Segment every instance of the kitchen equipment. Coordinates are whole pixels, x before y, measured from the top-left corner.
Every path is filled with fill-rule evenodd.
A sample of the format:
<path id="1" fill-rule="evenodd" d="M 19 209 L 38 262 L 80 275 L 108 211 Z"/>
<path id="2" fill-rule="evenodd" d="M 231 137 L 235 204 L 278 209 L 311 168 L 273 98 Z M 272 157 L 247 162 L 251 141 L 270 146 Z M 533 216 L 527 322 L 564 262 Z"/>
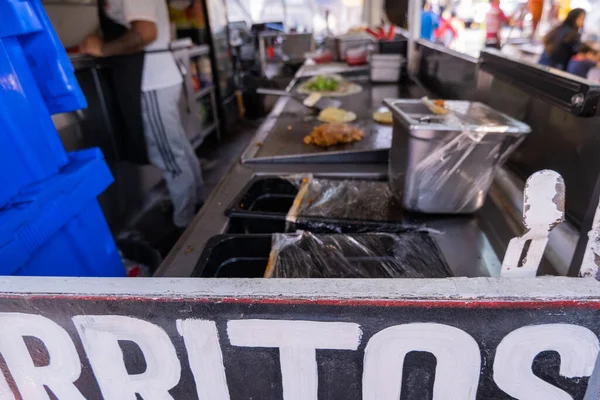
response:
<path id="1" fill-rule="evenodd" d="M 386 82 L 391 83 L 399 81 L 404 60 L 403 56 L 399 54 L 372 54 L 370 60 L 370 78 L 372 82 Z"/>
<path id="2" fill-rule="evenodd" d="M 380 38 L 379 32 L 378 31 L 371 28 L 367 28 L 366 31 L 369 35 L 371 35 L 374 39 L 379 40 Z"/>
<path id="3" fill-rule="evenodd" d="M 368 58 L 369 52 L 366 47 L 362 47 L 358 48 L 349 49 L 346 53 L 346 63 L 351 66 L 355 66 L 364 65 L 368 63 Z"/>
<path id="4" fill-rule="evenodd" d="M 409 210 L 427 213 L 471 213 L 477 211 L 483 204 L 497 168 L 502 165 L 530 131 L 529 126 L 477 102 L 457 101 L 445 101 L 442 106 L 449 112 L 444 116 L 431 111 L 421 100 L 387 99 L 383 101 L 394 113 L 394 131 L 389 157 L 389 181 L 393 194 L 402 199 L 403 206 Z"/>
<path id="5" fill-rule="evenodd" d="M 391 40 L 380 40 L 378 43 L 378 49 L 380 54 L 400 54 L 405 57 L 407 56 L 408 39 L 399 35 L 398 38 Z"/>
<path id="6" fill-rule="evenodd" d="M 311 59 L 317 64 L 325 64 L 333 62 L 334 58 L 333 52 L 329 49 L 321 48 L 316 51 L 304 54 L 304 59 Z"/>
<path id="7" fill-rule="evenodd" d="M 342 35 L 335 37 L 335 48 L 337 52 L 337 59 L 345 61 L 346 57 L 347 50 L 364 47 L 375 42 L 374 38 L 369 35 L 365 33 L 352 33 L 350 34 Z"/>
<path id="8" fill-rule="evenodd" d="M 270 95 L 288 97 L 292 98 L 301 103 L 305 106 L 316 111 L 320 111 L 330 107 L 335 108 L 339 108 L 342 103 L 341 101 L 323 97 L 319 97 L 316 101 L 311 99 L 318 97 L 314 95 L 321 96 L 317 93 L 309 96 L 305 96 L 297 94 L 292 92 L 288 92 L 281 90 L 277 90 L 262 88 L 258 88 L 257 93 L 266 95 Z"/>
<path id="9" fill-rule="evenodd" d="M 381 26 L 377 28 L 377 30 L 371 28 L 367 28 L 366 31 L 367 33 L 377 40 L 392 40 L 395 38 L 396 34 L 396 26 L 394 25 L 389 25 L 387 28 L 387 32 L 386 32 L 385 28 Z"/>
<path id="10" fill-rule="evenodd" d="M 396 34 L 396 27 L 395 25 L 391 25 L 388 27 L 388 31 L 386 37 L 382 39 L 392 40 L 395 38 Z"/>

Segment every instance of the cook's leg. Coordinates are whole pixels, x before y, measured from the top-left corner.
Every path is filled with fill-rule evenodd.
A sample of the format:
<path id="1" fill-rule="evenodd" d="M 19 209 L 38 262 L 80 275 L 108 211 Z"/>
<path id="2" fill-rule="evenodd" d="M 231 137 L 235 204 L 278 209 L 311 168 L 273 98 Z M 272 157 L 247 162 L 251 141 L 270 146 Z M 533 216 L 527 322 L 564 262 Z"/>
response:
<path id="1" fill-rule="evenodd" d="M 199 191 L 197 180 L 201 175 L 198 159 L 190 157 L 191 144 L 185 135 L 181 122 L 178 106 L 181 93 L 181 85 L 142 93 L 142 105 L 145 133 L 148 150 L 148 155 L 151 163 L 162 171 L 174 206 L 173 222 L 178 227 L 186 227 L 194 217 Z"/>
<path id="2" fill-rule="evenodd" d="M 186 136 L 186 142 L 190 145 L 185 146 L 187 159 L 192 168 L 192 172 L 194 176 L 196 187 L 196 194 L 198 203 L 204 199 L 204 182 L 200 162 L 197 156 L 193 147 L 190 142 Z"/>

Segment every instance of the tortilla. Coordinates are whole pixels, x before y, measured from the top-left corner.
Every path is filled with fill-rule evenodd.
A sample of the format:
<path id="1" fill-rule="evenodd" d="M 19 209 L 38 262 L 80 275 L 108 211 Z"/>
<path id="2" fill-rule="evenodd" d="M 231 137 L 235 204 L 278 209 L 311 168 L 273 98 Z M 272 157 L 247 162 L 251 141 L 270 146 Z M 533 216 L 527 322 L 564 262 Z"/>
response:
<path id="1" fill-rule="evenodd" d="M 329 123 L 348 123 L 353 121 L 357 118 L 356 113 L 337 108 L 330 107 L 321 111 L 318 117 L 319 121 Z"/>
<path id="2" fill-rule="evenodd" d="M 373 114 L 373 118 L 375 122 L 380 123 L 378 124 L 391 125 L 393 122 L 393 116 L 391 111 L 389 110 L 378 110 Z"/>

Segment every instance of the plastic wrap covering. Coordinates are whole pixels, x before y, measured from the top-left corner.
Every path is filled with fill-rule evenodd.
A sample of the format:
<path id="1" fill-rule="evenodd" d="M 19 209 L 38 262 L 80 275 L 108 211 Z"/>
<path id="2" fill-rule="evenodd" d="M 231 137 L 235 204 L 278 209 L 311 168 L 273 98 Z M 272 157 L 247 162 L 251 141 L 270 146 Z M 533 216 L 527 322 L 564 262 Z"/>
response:
<path id="1" fill-rule="evenodd" d="M 409 232 L 398 235 L 382 233 L 344 235 L 334 234 L 316 235 L 309 232 L 301 232 L 294 234 L 274 234 L 269 262 L 264 277 L 271 278 L 440 278 L 453 276 L 436 244 L 427 233 L 417 232 Z"/>
<path id="2" fill-rule="evenodd" d="M 497 169 L 519 145 L 529 128 L 479 103 L 459 102 L 447 102 L 444 109 L 447 114 L 423 117 L 418 120 L 421 125 L 419 129 L 411 130 L 409 142 L 409 161 L 406 174 L 403 197 L 403 204 L 410 210 L 432 213 L 465 213 L 474 212 L 482 206 Z M 421 127 L 430 123 L 431 129 Z"/>
<path id="3" fill-rule="evenodd" d="M 402 232 L 423 229 L 424 218 L 417 218 L 405 212 L 400 202 L 394 198 L 387 182 L 370 180 L 351 180 L 323 179 L 313 178 L 310 174 L 301 178 L 297 176 L 287 177 L 288 180 L 299 187 L 298 193 L 286 217 L 287 224 L 286 231 L 307 230 L 322 232 Z"/>
<path id="4" fill-rule="evenodd" d="M 412 209 L 428 212 L 454 212 L 458 213 L 475 211 L 482 205 L 495 175 L 497 167 L 503 164 L 508 156 L 520 142 L 514 141 L 510 145 L 506 141 L 498 142 L 486 140 L 486 134 L 482 132 L 475 132 L 465 131 L 442 145 L 416 165 L 407 190 L 408 197 L 418 205 Z"/>

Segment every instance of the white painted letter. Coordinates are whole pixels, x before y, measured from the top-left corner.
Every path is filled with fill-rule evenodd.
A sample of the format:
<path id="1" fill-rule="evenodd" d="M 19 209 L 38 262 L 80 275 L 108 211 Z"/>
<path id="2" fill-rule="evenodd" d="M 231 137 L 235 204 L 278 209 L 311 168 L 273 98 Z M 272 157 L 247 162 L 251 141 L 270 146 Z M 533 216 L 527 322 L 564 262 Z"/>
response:
<path id="1" fill-rule="evenodd" d="M 199 400 L 228 400 L 230 399 L 223 362 L 222 354 L 219 342 L 216 324 L 212 321 L 188 319 L 186 320 L 177 320 L 176 324 L 179 334 L 184 338 L 184 342 L 188 353 L 188 359 L 195 381 Z"/>
<path id="2" fill-rule="evenodd" d="M 458 400 L 475 399 L 477 391 L 480 372 L 481 357 L 478 345 L 472 337 L 460 329 L 446 325 L 431 323 L 412 323 L 389 327 L 372 336 L 365 349 L 363 379 L 363 400 L 395 400 L 400 399 L 404 361 L 406 354 L 413 351 L 429 352 L 434 355 L 437 361 L 433 391 L 433 400 Z"/>
<path id="3" fill-rule="evenodd" d="M 4 374 L 0 370 L 0 399 L 7 400 L 15 400 L 15 397 L 13 392 Z"/>
<path id="4" fill-rule="evenodd" d="M 532 364 L 536 356 L 542 351 L 555 351 L 559 353 L 561 362 L 560 367 L 560 374 L 569 378 L 591 376 L 599 350 L 598 339 L 595 334 L 586 328 L 574 325 L 564 324 L 547 324 L 522 327 L 508 334 L 500 343 L 497 348 L 493 368 L 493 377 L 498 387 L 511 396 L 523 400 L 534 399 L 557 400 L 572 400 L 571 396 L 565 392 L 553 386 L 534 375 L 532 371 Z"/>
<path id="5" fill-rule="evenodd" d="M 79 378 L 81 370 L 81 363 L 75 347 L 67 332 L 61 327 L 49 319 L 38 315 L 17 313 L 0 313 L 0 352 L 6 360 L 7 366 L 13 377 L 23 399 L 50 399 L 44 387 L 45 384 L 59 399 L 86 400 L 73 383 Z M 48 351 L 49 365 L 36 367 L 23 338 L 25 336 L 34 337 L 42 341 Z M 8 395 L 14 398 L 4 378 L 2 396 Z"/>
<path id="6" fill-rule="evenodd" d="M 77 316 L 73 317 L 73 321 L 78 331 L 89 360 L 105 400 L 136 400 L 136 393 L 140 394 L 145 400 L 158 400 L 173 399 L 168 391 L 176 385 L 180 378 L 181 367 L 175 350 L 166 332 L 158 326 L 143 320 L 122 316 Z M 118 342 L 119 340 L 126 341 L 131 341 L 138 345 L 144 356 L 146 364 L 146 371 L 140 374 L 131 375 L 127 372 L 124 361 L 124 356 Z"/>
<path id="7" fill-rule="evenodd" d="M 232 345 L 247 347 L 260 347 L 279 348 L 284 400 L 318 400 L 318 372 L 316 358 L 316 349 L 357 350 L 362 333 L 359 325 L 354 323 L 299 321 L 271 320 L 234 320 L 228 322 L 228 335 Z"/>

